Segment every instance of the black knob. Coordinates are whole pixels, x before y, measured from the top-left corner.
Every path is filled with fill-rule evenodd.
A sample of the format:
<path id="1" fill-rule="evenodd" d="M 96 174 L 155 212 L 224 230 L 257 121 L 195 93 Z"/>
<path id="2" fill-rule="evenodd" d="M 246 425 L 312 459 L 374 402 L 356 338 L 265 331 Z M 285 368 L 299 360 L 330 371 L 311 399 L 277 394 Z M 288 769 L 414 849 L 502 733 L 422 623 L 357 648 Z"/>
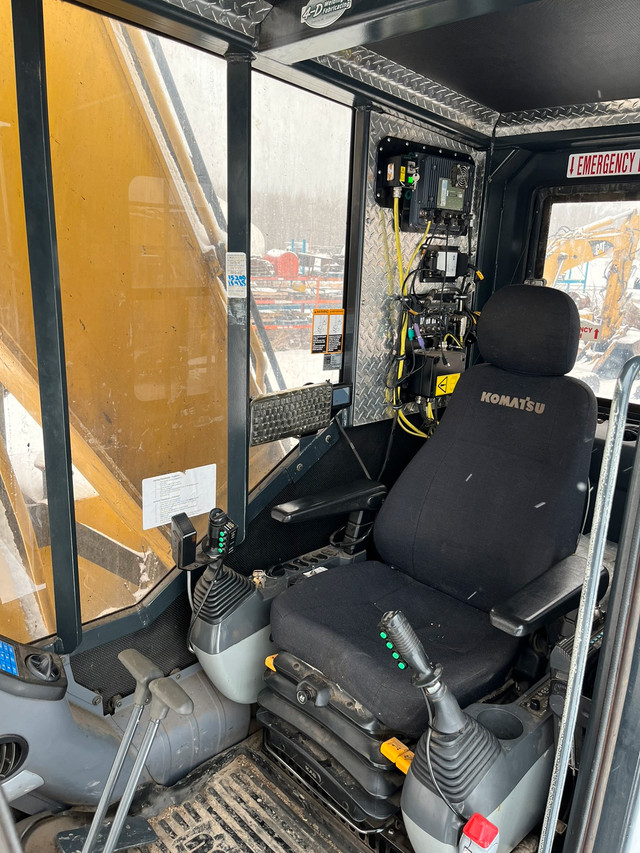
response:
<path id="1" fill-rule="evenodd" d="M 316 693 L 312 688 L 308 687 L 303 687 L 298 689 L 296 693 L 296 698 L 299 703 L 303 705 L 314 700 Z"/>

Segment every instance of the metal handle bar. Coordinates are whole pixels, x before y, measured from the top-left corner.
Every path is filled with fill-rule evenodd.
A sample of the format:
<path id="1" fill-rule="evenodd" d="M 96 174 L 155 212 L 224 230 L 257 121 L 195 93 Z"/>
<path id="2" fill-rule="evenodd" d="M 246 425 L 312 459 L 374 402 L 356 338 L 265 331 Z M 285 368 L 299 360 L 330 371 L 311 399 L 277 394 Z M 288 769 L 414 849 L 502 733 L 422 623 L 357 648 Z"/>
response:
<path id="1" fill-rule="evenodd" d="M 629 402 L 632 385 L 640 369 L 640 356 L 636 356 L 625 363 L 616 381 L 601 469 L 584 580 L 577 619 L 564 708 L 559 729 L 558 742 L 539 846 L 538 853 L 551 853 L 569 761 L 573 735 L 576 724 L 591 632 L 593 614 L 596 604 L 600 568 L 603 558 Z"/>

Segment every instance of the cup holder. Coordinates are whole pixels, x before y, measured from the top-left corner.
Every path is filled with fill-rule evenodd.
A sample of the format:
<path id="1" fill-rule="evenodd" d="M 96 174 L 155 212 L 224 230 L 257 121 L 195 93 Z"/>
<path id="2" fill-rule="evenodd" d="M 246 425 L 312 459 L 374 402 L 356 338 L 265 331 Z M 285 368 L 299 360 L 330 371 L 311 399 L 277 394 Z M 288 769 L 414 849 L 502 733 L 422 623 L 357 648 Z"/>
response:
<path id="1" fill-rule="evenodd" d="M 623 441 L 628 442 L 636 442 L 638 438 L 638 430 L 636 429 L 627 427 L 624 431 L 623 436 Z"/>
<path id="2" fill-rule="evenodd" d="M 522 735 L 524 731 L 524 726 L 521 720 L 514 714 L 507 710 L 493 707 L 481 711 L 477 716 L 477 721 L 491 732 L 498 738 L 502 740 L 511 740 L 516 739 Z"/>

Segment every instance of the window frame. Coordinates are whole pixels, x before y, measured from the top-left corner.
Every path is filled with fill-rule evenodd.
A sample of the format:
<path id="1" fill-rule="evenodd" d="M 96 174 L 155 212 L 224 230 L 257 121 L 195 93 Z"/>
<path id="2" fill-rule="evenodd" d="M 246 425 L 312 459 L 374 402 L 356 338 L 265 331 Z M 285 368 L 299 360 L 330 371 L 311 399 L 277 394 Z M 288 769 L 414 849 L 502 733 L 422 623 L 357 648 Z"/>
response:
<path id="1" fill-rule="evenodd" d="M 28 241 L 30 255 L 38 256 L 40 265 L 31 264 L 31 287 L 34 299 L 47 306 L 36 317 L 36 333 L 47 344 L 37 348 L 40 377 L 51 377 L 46 386 L 53 390 L 41 400 L 44 442 L 48 452 L 49 495 L 51 504 L 59 506 L 58 518 L 52 518 L 51 531 L 57 634 L 48 645 L 60 652 L 70 653 L 80 646 L 84 649 L 147 624 L 184 590 L 184 578 L 175 568 L 137 603 L 83 625 L 80 610 L 78 559 L 70 447 L 69 411 L 66 396 L 66 370 L 57 260 L 56 228 L 49 143 L 43 10 L 41 0 L 16 0 L 12 4 L 14 16 L 13 30 L 28 36 L 20 62 L 41 69 L 28 94 L 18 85 L 18 116 L 21 133 L 21 160 L 27 164 L 31 182 L 45 189 L 38 194 L 25 192 L 25 212 L 30 221 Z M 272 74 L 270 63 L 259 62 L 254 70 L 249 38 L 205 19 L 199 20 L 167 5 L 160 18 L 130 4 L 106 4 L 99 1 L 85 4 L 88 10 L 176 40 L 228 60 L 227 99 L 235 108 L 228 111 L 228 176 L 236 182 L 242 171 L 246 177 L 236 209 L 228 213 L 229 230 L 228 251 L 245 251 L 250 258 L 249 236 L 250 232 L 250 134 L 251 74 L 255 70 L 352 109 L 349 163 L 353 168 L 354 120 L 354 95 L 304 71 L 290 70 Z M 249 396 L 237 395 L 238 381 L 248 384 L 249 366 L 248 298 L 244 318 L 233 317 L 247 358 L 238 360 L 238 369 L 229 378 L 230 400 L 237 399 L 235 417 L 229 412 L 228 464 L 238 469 L 240 487 L 234 503 L 229 494 L 229 510 L 244 528 L 248 503 L 248 455 L 247 416 Z M 352 212 L 353 179 L 351 174 L 347 206 L 345 269 L 343 288 L 343 307 L 358 302 L 349 286 L 350 248 L 354 226 Z M 36 233 L 49 235 L 44 252 Z M 238 111 L 238 92 L 244 95 L 245 107 Z M 234 145 L 230 133 L 245 144 Z M 41 281 L 37 295 L 35 281 Z"/>
<path id="2" fill-rule="evenodd" d="M 587 184 L 557 184 L 538 188 L 534 194 L 533 202 L 534 216 L 529 244 L 527 269 L 531 270 L 535 279 L 542 279 L 553 203 L 572 203 L 640 201 L 640 178 L 611 183 L 598 180 Z M 607 418 L 611 408 L 611 400 L 597 395 L 599 417 Z M 640 403 L 630 402 L 628 412 L 628 421 L 640 425 Z"/>

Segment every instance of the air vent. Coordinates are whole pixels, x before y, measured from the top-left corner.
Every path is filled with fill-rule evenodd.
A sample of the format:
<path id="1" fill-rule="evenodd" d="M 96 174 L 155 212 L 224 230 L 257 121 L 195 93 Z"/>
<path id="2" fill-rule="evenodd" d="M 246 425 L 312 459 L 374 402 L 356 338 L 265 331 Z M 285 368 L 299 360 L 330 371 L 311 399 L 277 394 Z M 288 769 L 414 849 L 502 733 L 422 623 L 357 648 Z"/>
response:
<path id="1" fill-rule="evenodd" d="M 28 748 L 26 741 L 22 738 L 16 735 L 8 735 L 0 737 L 0 782 L 15 774 L 27 758 Z"/>

